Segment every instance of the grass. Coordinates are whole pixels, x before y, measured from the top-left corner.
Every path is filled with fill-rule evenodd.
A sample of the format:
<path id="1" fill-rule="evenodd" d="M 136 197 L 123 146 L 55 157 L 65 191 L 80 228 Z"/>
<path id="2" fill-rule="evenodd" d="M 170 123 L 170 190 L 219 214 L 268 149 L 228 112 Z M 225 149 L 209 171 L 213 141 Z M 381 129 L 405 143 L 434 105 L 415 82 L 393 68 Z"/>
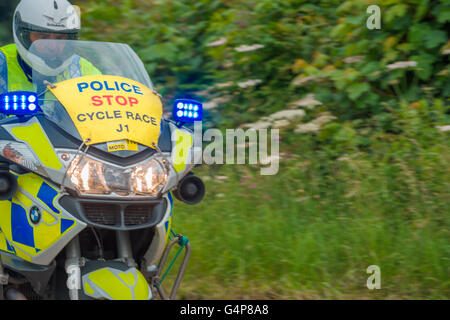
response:
<path id="1" fill-rule="evenodd" d="M 281 163 L 279 174 L 272 176 L 260 176 L 257 166 L 238 166 L 204 167 L 194 170 L 197 175 L 204 178 L 207 188 L 207 196 L 203 202 L 195 206 L 189 206 L 176 201 L 174 215 L 174 231 L 189 237 L 192 247 L 192 255 L 177 298 L 186 299 L 449 299 L 449 260 L 450 256 L 449 235 L 449 142 L 443 138 L 442 143 L 412 151 L 409 144 L 391 157 L 384 153 L 376 156 L 359 152 L 333 161 L 320 150 L 314 153 L 288 154 Z M 370 275 L 365 272 L 369 265 L 378 265 L 381 270 L 381 290 L 368 290 L 365 283 Z M 173 275 L 165 283 L 168 289 Z"/>

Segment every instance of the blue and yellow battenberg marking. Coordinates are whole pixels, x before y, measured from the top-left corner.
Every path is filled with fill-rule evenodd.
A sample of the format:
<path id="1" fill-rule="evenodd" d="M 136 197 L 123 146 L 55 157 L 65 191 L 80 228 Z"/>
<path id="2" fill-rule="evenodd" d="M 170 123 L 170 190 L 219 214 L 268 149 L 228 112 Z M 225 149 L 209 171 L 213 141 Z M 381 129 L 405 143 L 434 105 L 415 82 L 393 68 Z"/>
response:
<path id="1" fill-rule="evenodd" d="M 55 206 L 55 200 L 59 192 L 38 176 L 33 174 L 28 174 L 18 177 L 19 189 L 13 197 L 4 201 L 0 201 L 0 250 L 12 253 L 28 261 L 32 261 L 33 257 L 49 248 L 63 236 L 68 231 L 73 228 L 76 224 L 75 220 L 61 217 L 60 212 Z M 32 207 L 36 207 L 40 208 L 41 218 L 34 223 L 31 221 L 30 212 Z"/>
<path id="2" fill-rule="evenodd" d="M 43 179 L 36 175 L 32 174 L 27 174 L 18 177 L 18 183 L 20 187 L 25 190 L 30 194 L 36 197 L 43 203 L 51 210 L 56 214 L 60 214 L 60 212 L 55 206 L 54 201 L 58 195 L 58 191 L 45 182 Z"/>

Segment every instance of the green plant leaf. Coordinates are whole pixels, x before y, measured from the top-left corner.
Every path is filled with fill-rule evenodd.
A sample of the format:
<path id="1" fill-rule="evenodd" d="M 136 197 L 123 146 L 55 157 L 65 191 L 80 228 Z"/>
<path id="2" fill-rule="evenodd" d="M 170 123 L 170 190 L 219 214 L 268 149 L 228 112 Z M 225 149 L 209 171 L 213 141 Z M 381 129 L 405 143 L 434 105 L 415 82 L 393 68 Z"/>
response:
<path id="1" fill-rule="evenodd" d="M 358 99 L 363 93 L 369 91 L 370 89 L 370 87 L 368 83 L 362 82 L 364 83 L 356 83 L 349 86 L 346 90 L 348 92 L 350 99 L 354 100 L 354 101 Z"/>

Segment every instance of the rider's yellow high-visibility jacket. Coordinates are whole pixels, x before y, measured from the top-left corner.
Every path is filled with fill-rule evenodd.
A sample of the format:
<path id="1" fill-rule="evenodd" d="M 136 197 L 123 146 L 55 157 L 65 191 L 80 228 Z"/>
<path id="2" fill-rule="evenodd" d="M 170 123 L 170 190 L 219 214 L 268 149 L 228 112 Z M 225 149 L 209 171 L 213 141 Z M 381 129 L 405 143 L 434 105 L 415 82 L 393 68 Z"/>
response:
<path id="1" fill-rule="evenodd" d="M 15 44 L 10 44 L 0 48 L 0 94 L 13 91 L 34 91 L 32 81 L 28 77 L 24 70 L 19 63 L 18 52 Z M 90 62 L 78 56 L 75 56 L 72 62 L 64 73 L 58 76 L 56 82 L 72 78 L 89 75 L 97 75 L 101 74 L 99 70 L 93 66 Z"/>

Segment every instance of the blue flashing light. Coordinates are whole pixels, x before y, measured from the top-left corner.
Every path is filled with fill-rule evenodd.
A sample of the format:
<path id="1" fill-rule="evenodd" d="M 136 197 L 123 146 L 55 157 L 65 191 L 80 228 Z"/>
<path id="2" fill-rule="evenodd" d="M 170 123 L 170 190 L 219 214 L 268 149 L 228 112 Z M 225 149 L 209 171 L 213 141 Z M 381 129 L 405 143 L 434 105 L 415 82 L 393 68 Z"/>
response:
<path id="1" fill-rule="evenodd" d="M 179 99 L 175 101 L 173 113 L 174 120 L 180 122 L 189 123 L 187 122 L 201 121 L 203 117 L 203 110 L 202 103 L 194 100 L 188 99 Z"/>
<path id="2" fill-rule="evenodd" d="M 33 92 L 20 91 L 18 92 L 11 92 L 0 95 L 0 113 L 11 115 L 23 115 L 34 114 L 40 111 L 38 104 L 37 94 Z"/>

